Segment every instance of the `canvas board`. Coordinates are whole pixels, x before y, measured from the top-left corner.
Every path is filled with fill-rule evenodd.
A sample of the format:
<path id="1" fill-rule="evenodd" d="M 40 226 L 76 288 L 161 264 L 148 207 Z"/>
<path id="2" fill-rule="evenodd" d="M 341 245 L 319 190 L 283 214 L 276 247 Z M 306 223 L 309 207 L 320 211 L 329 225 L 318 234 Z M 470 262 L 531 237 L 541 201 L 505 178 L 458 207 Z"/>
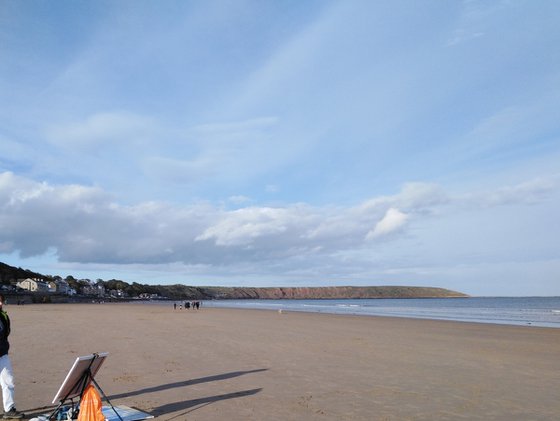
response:
<path id="1" fill-rule="evenodd" d="M 79 380 L 89 368 L 93 378 L 95 376 L 108 355 L 105 351 L 104 353 L 94 354 L 78 357 L 70 369 L 66 377 L 55 396 L 52 402 L 54 404 L 58 403 L 65 399 L 69 399 L 80 396 L 82 390 L 92 381 L 89 378 L 87 384 L 79 384 Z"/>
<path id="2" fill-rule="evenodd" d="M 113 408 L 106 406 L 102 406 L 102 412 L 107 421 L 120 421 L 118 416 L 115 413 L 115 409 L 123 421 L 137 421 L 154 418 L 154 416 L 142 411 L 123 405 L 118 405 Z"/>

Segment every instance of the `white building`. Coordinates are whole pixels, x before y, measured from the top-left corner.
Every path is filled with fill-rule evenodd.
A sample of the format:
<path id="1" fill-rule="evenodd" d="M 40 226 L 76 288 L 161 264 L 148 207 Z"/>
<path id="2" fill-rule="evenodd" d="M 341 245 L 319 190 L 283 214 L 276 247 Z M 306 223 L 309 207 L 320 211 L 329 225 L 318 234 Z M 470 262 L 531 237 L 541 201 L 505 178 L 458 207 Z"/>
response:
<path id="1" fill-rule="evenodd" d="M 41 279 L 27 278 L 25 279 L 21 279 L 17 281 L 17 287 L 30 291 L 35 292 L 49 292 L 49 285 Z"/>

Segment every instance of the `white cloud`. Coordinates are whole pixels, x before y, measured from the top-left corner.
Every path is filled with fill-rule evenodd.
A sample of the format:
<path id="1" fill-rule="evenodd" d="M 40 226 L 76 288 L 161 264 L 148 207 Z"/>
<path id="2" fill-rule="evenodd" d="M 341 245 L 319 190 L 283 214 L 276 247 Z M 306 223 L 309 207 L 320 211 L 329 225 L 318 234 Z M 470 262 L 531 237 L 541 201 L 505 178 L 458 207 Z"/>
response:
<path id="1" fill-rule="evenodd" d="M 114 202 L 112 197 L 99 188 L 74 185 L 54 185 L 39 183 L 4 172 L 0 177 L 0 197 L 2 201 L 0 223 L 0 242 L 13 245 L 11 251 L 19 250 L 23 256 L 41 255 L 51 248 L 55 249 L 60 259 L 68 261 L 129 263 L 138 262 L 165 262 L 182 261 L 189 264 L 219 263 L 234 258 L 251 261 L 258 258 L 297 257 L 302 249 L 312 253 L 323 252 L 360 246 L 371 222 L 371 216 L 361 214 L 361 208 L 318 208 L 297 204 L 274 208 L 268 207 L 249 207 L 227 212 L 213 206 L 202 204 L 179 206 L 154 202 L 147 202 L 126 206 Z"/>
<path id="2" fill-rule="evenodd" d="M 440 205 L 444 205 L 449 202 L 449 198 L 443 189 L 439 186 L 433 183 L 415 182 L 404 183 L 400 192 L 393 196 L 382 196 L 366 201 L 362 206 L 363 212 L 370 212 L 375 209 L 382 209 L 384 213 L 388 207 L 392 206 L 404 209 L 408 212 L 422 212 L 430 208 Z"/>
<path id="3" fill-rule="evenodd" d="M 233 211 L 228 213 L 221 218 L 218 223 L 208 228 L 199 236 L 195 238 L 195 241 L 214 240 L 216 245 L 221 246 L 244 245 L 252 244 L 258 239 L 264 237 L 272 237 L 282 235 L 289 231 L 293 231 L 293 235 L 297 236 L 297 228 L 301 226 L 302 222 L 309 216 L 305 210 L 297 207 L 285 208 L 268 208 L 247 208 Z"/>
<path id="4" fill-rule="evenodd" d="M 389 208 L 384 216 L 366 236 L 366 240 L 369 240 L 384 236 L 402 230 L 410 216 L 402 212 L 395 208 Z"/>

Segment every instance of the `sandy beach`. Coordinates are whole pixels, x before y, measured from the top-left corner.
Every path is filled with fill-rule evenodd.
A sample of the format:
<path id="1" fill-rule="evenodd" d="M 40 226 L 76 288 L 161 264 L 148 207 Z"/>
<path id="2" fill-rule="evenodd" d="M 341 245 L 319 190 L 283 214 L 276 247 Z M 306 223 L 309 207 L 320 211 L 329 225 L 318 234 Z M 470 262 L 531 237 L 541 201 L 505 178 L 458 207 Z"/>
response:
<path id="1" fill-rule="evenodd" d="M 73 304 L 12 306 L 5 306 L 12 320 L 11 354 L 16 380 L 16 401 L 18 409 L 32 415 L 48 412 L 52 400 L 76 357 L 97 352 L 108 352 L 109 356 L 96 378 L 112 403 L 134 407 L 150 413 L 160 420 L 543 420 L 560 419 L 560 329 L 407 319 L 228 309 L 173 310 L 173 306 L 159 306 L 132 304 Z"/>

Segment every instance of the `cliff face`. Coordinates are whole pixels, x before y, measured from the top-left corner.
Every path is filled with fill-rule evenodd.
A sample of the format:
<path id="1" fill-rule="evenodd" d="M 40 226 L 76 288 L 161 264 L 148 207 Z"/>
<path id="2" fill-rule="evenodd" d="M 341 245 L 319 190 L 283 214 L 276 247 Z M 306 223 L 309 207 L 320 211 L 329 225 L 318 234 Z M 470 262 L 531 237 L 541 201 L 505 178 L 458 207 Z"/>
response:
<path id="1" fill-rule="evenodd" d="M 466 297 L 467 295 L 462 293 L 440 288 L 396 286 L 357 287 L 349 286 L 343 286 L 339 287 L 305 287 L 251 288 L 233 287 L 235 288 L 217 287 L 212 287 L 204 288 L 204 293 L 208 298 L 221 299 L 323 299 L 378 298 L 434 298 L 457 297 Z"/>

